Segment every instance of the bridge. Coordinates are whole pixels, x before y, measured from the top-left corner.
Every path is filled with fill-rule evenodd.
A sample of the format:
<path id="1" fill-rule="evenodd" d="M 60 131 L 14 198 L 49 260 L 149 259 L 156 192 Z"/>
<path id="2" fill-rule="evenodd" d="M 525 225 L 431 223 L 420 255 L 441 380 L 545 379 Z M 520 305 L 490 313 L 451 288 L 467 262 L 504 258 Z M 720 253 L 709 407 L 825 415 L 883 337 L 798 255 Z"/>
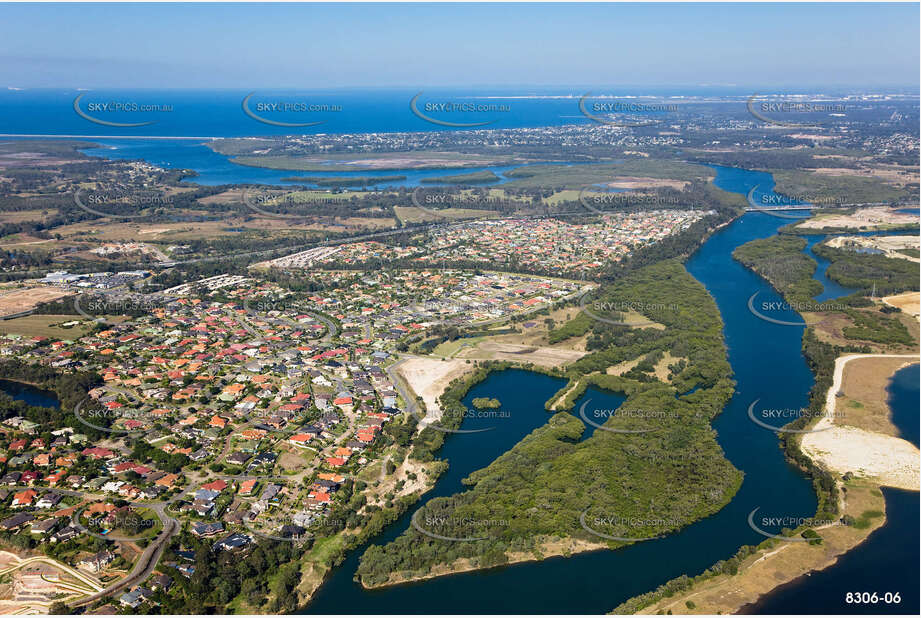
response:
<path id="1" fill-rule="evenodd" d="M 744 209 L 747 211 L 763 211 L 768 210 L 772 211 L 795 210 L 811 210 L 817 208 L 815 205 L 806 204 L 796 205 L 785 205 L 783 206 L 767 204 L 763 206 L 749 206 Z"/>

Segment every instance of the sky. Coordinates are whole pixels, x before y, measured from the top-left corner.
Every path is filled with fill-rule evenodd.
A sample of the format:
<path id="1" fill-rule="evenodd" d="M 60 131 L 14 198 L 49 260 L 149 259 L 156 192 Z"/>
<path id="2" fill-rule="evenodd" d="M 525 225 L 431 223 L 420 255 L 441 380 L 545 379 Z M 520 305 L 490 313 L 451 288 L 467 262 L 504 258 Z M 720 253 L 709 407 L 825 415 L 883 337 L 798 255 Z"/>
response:
<path id="1" fill-rule="evenodd" d="M 297 88 L 487 86 L 673 85 L 918 87 L 919 74 L 919 4 L 566 4 L 0 4 L 0 87 L 129 88 Z"/>

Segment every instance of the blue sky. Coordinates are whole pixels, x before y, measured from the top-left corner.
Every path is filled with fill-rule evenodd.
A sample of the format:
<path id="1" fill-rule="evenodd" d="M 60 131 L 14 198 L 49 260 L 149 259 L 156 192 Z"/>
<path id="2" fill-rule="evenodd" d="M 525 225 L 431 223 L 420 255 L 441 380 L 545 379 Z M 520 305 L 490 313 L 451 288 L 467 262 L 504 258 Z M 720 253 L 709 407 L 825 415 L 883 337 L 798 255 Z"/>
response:
<path id="1" fill-rule="evenodd" d="M 680 85 L 721 84 L 769 86 L 917 86 L 919 71 L 919 4 L 906 4 L 354 4 L 155 4 L 0 4 L 0 87 L 135 87 L 320 88 L 408 86 L 583 85 Z"/>

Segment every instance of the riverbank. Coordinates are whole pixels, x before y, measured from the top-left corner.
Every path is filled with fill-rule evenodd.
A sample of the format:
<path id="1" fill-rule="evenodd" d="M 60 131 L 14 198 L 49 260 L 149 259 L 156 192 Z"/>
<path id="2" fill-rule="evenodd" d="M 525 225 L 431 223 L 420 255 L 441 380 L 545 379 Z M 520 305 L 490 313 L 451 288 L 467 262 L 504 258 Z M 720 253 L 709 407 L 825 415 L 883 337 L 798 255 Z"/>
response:
<path id="1" fill-rule="evenodd" d="M 918 491 L 921 474 L 919 449 L 902 438 L 853 426 L 848 421 L 847 410 L 838 410 L 838 400 L 842 398 L 842 383 L 845 367 L 851 362 L 863 359 L 892 359 L 917 360 L 918 355 L 848 355 L 836 359 L 833 386 L 829 389 L 826 400 L 825 415 L 816 424 L 811 432 L 803 435 L 801 443 L 803 452 L 819 465 L 837 474 L 848 474 L 863 477 L 879 485 Z M 863 402 L 858 402 L 860 409 L 867 409 Z"/>
<path id="2" fill-rule="evenodd" d="M 816 528 L 823 541 L 816 546 L 806 542 L 769 541 L 742 562 L 736 574 L 722 574 L 703 581 L 674 596 L 666 598 L 643 608 L 636 614 L 733 614 L 777 588 L 810 573 L 828 568 L 837 562 L 839 557 L 865 541 L 870 534 L 885 524 L 885 502 L 879 488 L 864 481 L 852 481 L 842 485 L 846 490 L 842 512 L 858 521 L 857 526 L 847 526 L 836 523 Z"/>
<path id="3" fill-rule="evenodd" d="M 570 538 L 551 540 L 541 543 L 538 549 L 532 552 L 512 552 L 505 554 L 506 558 L 504 565 L 508 565 L 540 561 L 548 558 L 566 556 L 587 552 L 609 549 L 606 543 L 593 543 L 582 540 Z M 484 567 L 478 564 L 473 559 L 463 558 L 448 564 L 437 564 L 426 574 L 413 575 L 406 573 L 392 573 L 386 581 L 370 585 L 361 582 L 361 586 L 367 590 L 383 588 L 418 581 L 422 581 L 438 577 L 474 571 L 481 571 L 485 568 L 502 568 L 500 567 Z"/>
<path id="4" fill-rule="evenodd" d="M 865 542 L 872 533 L 886 524 L 886 506 L 880 486 L 893 487 L 919 491 L 918 449 L 902 438 L 838 424 L 833 421 L 847 422 L 847 416 L 836 413 L 840 400 L 857 402 L 862 413 L 862 423 L 880 423 L 880 417 L 891 425 L 889 406 L 870 405 L 887 398 L 886 387 L 894 373 L 918 358 L 904 355 L 848 355 L 836 359 L 833 383 L 827 392 L 825 414 L 800 438 L 802 451 L 818 465 L 840 477 L 837 481 L 840 520 L 815 528 L 823 540 L 819 546 L 804 542 L 767 541 L 742 562 L 735 574 L 724 574 L 702 580 L 679 593 L 644 607 L 637 613 L 708 614 L 744 613 L 744 608 L 764 598 L 777 588 L 834 565 L 840 557 Z M 885 361 L 885 373 L 874 375 L 874 385 L 860 383 L 861 372 L 847 372 L 850 363 Z M 842 392 L 851 397 L 839 397 Z"/>

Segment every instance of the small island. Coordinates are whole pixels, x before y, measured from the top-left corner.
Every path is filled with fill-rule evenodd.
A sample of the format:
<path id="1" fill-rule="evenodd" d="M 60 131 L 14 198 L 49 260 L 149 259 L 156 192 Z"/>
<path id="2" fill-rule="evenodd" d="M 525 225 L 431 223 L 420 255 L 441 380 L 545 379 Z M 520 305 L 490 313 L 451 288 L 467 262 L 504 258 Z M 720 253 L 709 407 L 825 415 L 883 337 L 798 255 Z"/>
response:
<path id="1" fill-rule="evenodd" d="M 491 398 L 480 397 L 472 399 L 472 404 L 474 408 L 482 410 L 483 409 L 499 409 L 501 405 L 500 401 L 496 398 Z"/>

